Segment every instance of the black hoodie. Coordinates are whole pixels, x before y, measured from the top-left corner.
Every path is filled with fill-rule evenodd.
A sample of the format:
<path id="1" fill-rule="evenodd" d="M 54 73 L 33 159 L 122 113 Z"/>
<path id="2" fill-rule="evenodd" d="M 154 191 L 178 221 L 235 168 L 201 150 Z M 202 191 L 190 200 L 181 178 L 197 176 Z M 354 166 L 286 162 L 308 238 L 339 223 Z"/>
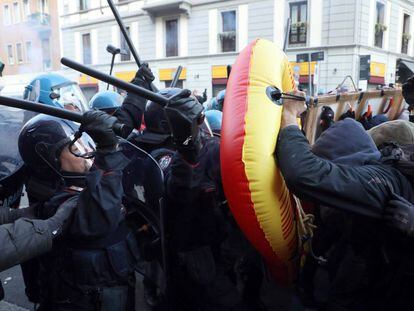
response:
<path id="1" fill-rule="evenodd" d="M 346 121 L 343 132 L 339 123 L 331 129 L 339 134 L 332 137 L 333 147 L 331 152 L 326 153 L 325 157 L 331 157 L 332 160 L 323 159 L 314 154 L 307 140 L 297 126 L 288 126 L 280 131 L 276 151 L 279 167 L 284 177 L 289 190 L 301 199 L 311 202 L 374 218 L 382 218 L 382 210 L 391 198 L 392 192 L 413 201 L 414 195 L 412 188 L 408 180 L 399 172 L 395 169 L 372 161 L 375 159 L 375 152 L 369 148 L 364 147 L 362 152 L 357 156 L 352 152 L 346 157 L 341 154 L 341 164 L 338 163 L 339 156 L 336 150 L 352 148 L 360 143 L 361 135 L 356 133 L 362 133 L 354 121 Z M 326 131 L 323 136 L 330 136 L 331 131 Z M 331 140 L 329 138 L 326 142 L 330 144 Z M 342 146 L 334 148 L 337 144 Z M 333 160 L 334 153 L 337 158 Z M 354 162 L 358 159 L 358 164 Z"/>

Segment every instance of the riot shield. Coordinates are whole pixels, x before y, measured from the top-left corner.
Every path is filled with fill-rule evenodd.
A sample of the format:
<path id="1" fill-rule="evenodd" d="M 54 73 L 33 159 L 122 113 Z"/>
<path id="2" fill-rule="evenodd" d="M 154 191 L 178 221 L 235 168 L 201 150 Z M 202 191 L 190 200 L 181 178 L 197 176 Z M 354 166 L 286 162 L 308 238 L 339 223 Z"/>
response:
<path id="1" fill-rule="evenodd" d="M 24 170 L 23 163 L 18 150 L 18 137 L 21 129 L 24 124 L 24 110 L 0 106 L 0 208 L 5 207 L 10 207 L 17 208 L 19 205 L 23 187 L 24 177 Z"/>
<path id="2" fill-rule="evenodd" d="M 165 297 L 168 297 L 168 271 L 167 248 L 165 236 L 164 207 L 164 179 L 163 172 L 156 159 L 140 148 L 123 139 L 120 144 L 123 154 L 131 161 L 123 171 L 124 205 L 127 211 L 127 219 L 129 226 L 133 228 L 137 235 L 142 251 L 144 261 L 151 263 L 158 262 L 162 269 L 163 275 L 154 280 L 151 275 L 147 275 L 148 270 L 143 261 L 139 268 L 139 272 L 150 279 L 161 291 Z"/>

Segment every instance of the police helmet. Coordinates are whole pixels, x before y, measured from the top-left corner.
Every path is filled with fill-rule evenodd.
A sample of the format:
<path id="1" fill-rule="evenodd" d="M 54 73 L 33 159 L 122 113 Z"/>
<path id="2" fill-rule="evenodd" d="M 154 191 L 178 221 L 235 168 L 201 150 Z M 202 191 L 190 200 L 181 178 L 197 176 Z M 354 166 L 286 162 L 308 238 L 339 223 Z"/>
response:
<path id="1" fill-rule="evenodd" d="M 28 168 L 37 177 L 42 179 L 46 178 L 59 177 L 64 178 L 61 173 L 60 155 L 64 148 L 70 144 L 79 127 L 73 122 L 51 116 L 40 114 L 28 121 L 21 130 L 18 140 L 18 146 L 21 157 Z M 80 139 L 75 142 L 76 149 L 79 154 L 84 154 L 94 149 L 94 144 L 90 137 L 84 133 Z"/>
<path id="2" fill-rule="evenodd" d="M 90 109 L 94 109 L 101 110 L 111 115 L 121 106 L 124 99 L 119 93 L 112 91 L 103 91 L 98 93 L 93 96 L 89 103 L 89 107 Z"/>
<path id="3" fill-rule="evenodd" d="M 205 111 L 212 110 L 218 110 L 218 105 L 216 97 L 211 98 L 208 102 L 207 102 L 203 104 L 203 105 L 205 109 Z"/>
<path id="4" fill-rule="evenodd" d="M 144 114 L 144 119 L 146 128 L 148 131 L 160 134 L 172 134 L 166 118 L 163 106 L 157 103 L 151 101 L 147 103 Z M 171 98 L 171 97 L 176 95 L 183 90 L 179 88 L 167 88 L 159 91 L 158 93 L 163 96 L 167 98 Z"/>
<path id="5" fill-rule="evenodd" d="M 26 86 L 24 93 L 23 98 L 27 100 L 36 101 L 48 105 L 60 108 L 64 108 L 70 110 L 76 110 L 82 113 L 88 110 L 87 102 L 78 84 L 58 74 L 52 73 L 47 73 L 38 76 L 30 82 L 30 84 Z"/>
<path id="6" fill-rule="evenodd" d="M 218 135 L 221 131 L 222 121 L 222 112 L 218 110 L 207 110 L 209 111 L 205 111 L 205 116 L 208 121 L 208 122 L 213 133 L 217 133 Z"/>
<path id="7" fill-rule="evenodd" d="M 216 109 L 222 111 L 223 109 L 224 102 L 225 98 L 226 90 L 223 90 L 219 92 L 216 97 L 217 101 L 217 105 L 218 105 Z"/>

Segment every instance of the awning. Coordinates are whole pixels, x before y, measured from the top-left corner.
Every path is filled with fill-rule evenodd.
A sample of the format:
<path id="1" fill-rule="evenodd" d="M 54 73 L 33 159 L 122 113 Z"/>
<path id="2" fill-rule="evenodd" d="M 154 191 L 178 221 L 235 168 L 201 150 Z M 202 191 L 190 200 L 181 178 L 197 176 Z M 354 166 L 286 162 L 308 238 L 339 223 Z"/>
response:
<path id="1" fill-rule="evenodd" d="M 307 75 L 301 75 L 299 78 L 299 83 L 302 84 L 308 84 L 309 82 L 309 76 Z M 313 75 L 311 75 L 311 80 L 313 83 Z"/>
<path id="2" fill-rule="evenodd" d="M 173 80 L 174 76 L 176 72 L 177 68 L 169 68 L 165 69 L 160 69 L 159 72 L 159 80 L 162 81 L 169 81 Z M 185 68 L 183 68 L 179 78 L 179 80 L 185 80 L 186 78 L 187 69 Z"/>
<path id="3" fill-rule="evenodd" d="M 369 84 L 384 85 L 385 85 L 385 78 L 383 77 L 374 76 L 370 76 L 369 80 L 368 81 Z"/>
<path id="4" fill-rule="evenodd" d="M 116 72 L 115 75 L 116 78 L 123 80 L 127 82 L 129 82 L 133 80 L 135 76 L 136 72 L 134 71 L 125 71 L 123 72 Z"/>
<path id="5" fill-rule="evenodd" d="M 227 65 L 216 65 L 212 66 L 212 78 L 215 79 L 227 79 Z"/>
<path id="6" fill-rule="evenodd" d="M 156 0 L 151 2 L 151 4 L 143 5 L 142 10 L 146 12 L 152 16 L 163 16 L 175 14 L 180 14 L 184 13 L 189 15 L 191 10 L 191 4 L 189 0 Z"/>
<path id="7" fill-rule="evenodd" d="M 87 75 L 81 74 L 79 78 L 79 85 L 94 85 L 98 84 L 99 81 L 95 78 L 91 77 Z"/>
<path id="8" fill-rule="evenodd" d="M 409 70 L 410 70 L 413 75 L 414 73 L 414 62 L 412 62 L 405 60 L 400 60 L 399 65 L 403 65 L 405 67 Z"/>
<path id="9" fill-rule="evenodd" d="M 311 75 L 313 75 L 315 72 L 316 62 L 310 62 L 310 64 L 307 62 L 298 63 L 296 62 L 290 62 L 291 67 L 294 73 L 299 75 L 302 76 L 309 75 L 309 66 Z"/>
<path id="10" fill-rule="evenodd" d="M 370 74 L 371 76 L 380 77 L 385 77 L 386 69 L 386 64 L 377 62 L 371 62 L 370 65 Z"/>

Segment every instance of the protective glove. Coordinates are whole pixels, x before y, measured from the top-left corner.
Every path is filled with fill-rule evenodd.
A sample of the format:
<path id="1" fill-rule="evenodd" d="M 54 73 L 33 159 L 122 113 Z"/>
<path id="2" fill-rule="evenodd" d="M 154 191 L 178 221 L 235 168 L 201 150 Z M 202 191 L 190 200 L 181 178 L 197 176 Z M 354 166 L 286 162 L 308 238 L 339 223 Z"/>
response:
<path id="1" fill-rule="evenodd" d="M 61 235 L 67 228 L 70 219 L 76 207 L 76 203 L 72 202 L 73 200 L 77 200 L 77 197 L 73 197 L 68 199 L 64 204 L 60 205 L 53 216 L 45 220 L 46 224 L 53 236 L 55 238 Z"/>
<path id="2" fill-rule="evenodd" d="M 145 62 L 141 64 L 141 65 L 135 76 L 135 77 L 132 81 L 133 84 L 144 87 L 148 89 L 150 89 L 150 85 L 155 78 L 150 68 L 149 67 L 148 63 Z"/>
<path id="3" fill-rule="evenodd" d="M 203 107 L 194 97 L 189 97 L 191 93 L 189 90 L 184 90 L 170 99 L 170 103 L 165 108 L 166 117 L 172 132 L 173 140 L 177 147 L 178 151 L 184 155 L 188 162 L 195 163 L 197 155 L 201 147 L 198 132 L 199 134 L 199 127 L 204 121 Z"/>
<path id="4" fill-rule="evenodd" d="M 104 153 L 111 152 L 115 150 L 117 146 L 118 140 L 113 130 L 113 126 L 117 121 L 116 117 L 111 116 L 106 113 L 102 111 L 96 110 L 90 110 L 83 114 L 83 117 L 79 131 L 88 133 L 95 142 L 97 146 L 97 151 Z"/>
<path id="5" fill-rule="evenodd" d="M 399 231 L 405 235 L 409 237 L 414 237 L 414 205 L 402 197 L 397 195 L 393 195 L 393 198 L 389 202 L 388 206 L 385 207 L 384 214 L 384 218 L 387 225 Z"/>

